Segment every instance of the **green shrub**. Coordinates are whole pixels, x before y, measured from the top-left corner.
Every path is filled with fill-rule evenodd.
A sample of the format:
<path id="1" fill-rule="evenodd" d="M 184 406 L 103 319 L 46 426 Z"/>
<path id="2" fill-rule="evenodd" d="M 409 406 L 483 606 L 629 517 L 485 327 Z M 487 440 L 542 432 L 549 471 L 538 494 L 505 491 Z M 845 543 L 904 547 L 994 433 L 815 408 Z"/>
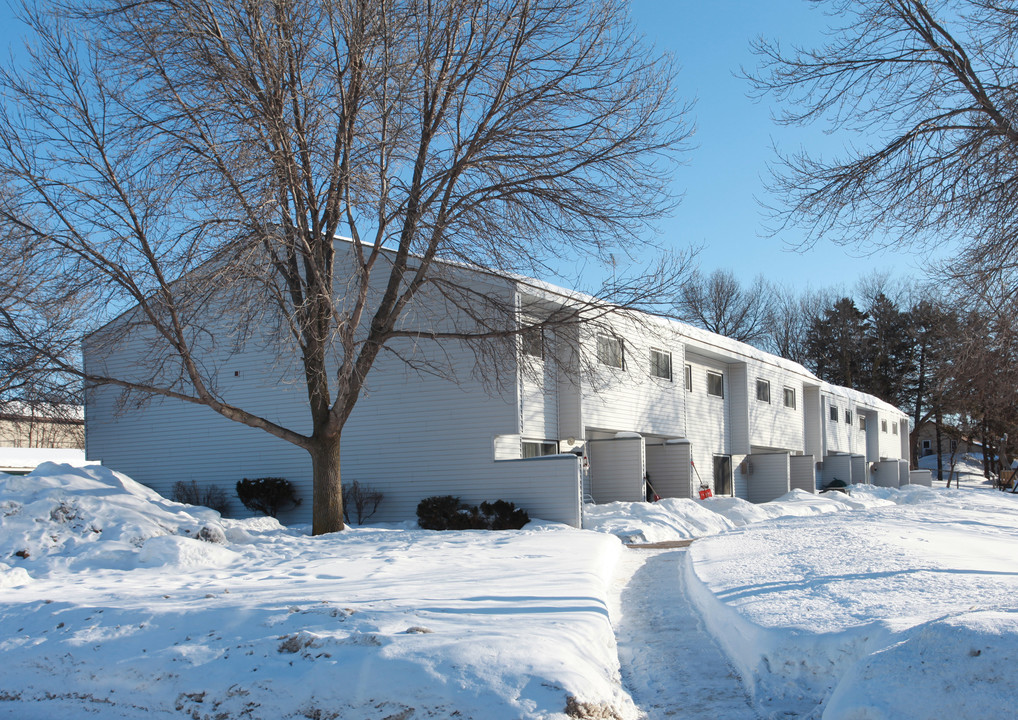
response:
<path id="1" fill-rule="evenodd" d="M 292 483 L 283 478 L 268 477 L 255 479 L 243 479 L 236 484 L 236 491 L 241 501 L 247 509 L 274 517 L 282 510 L 301 505 L 301 500 L 297 497 Z"/>
<path id="2" fill-rule="evenodd" d="M 421 501 L 417 508 L 418 525 L 423 529 L 442 530 L 486 529 L 491 530 L 520 529 L 530 520 L 526 511 L 516 508 L 515 503 L 499 500 L 493 503 L 481 502 L 480 507 L 463 504 L 457 496 L 432 496 Z"/>

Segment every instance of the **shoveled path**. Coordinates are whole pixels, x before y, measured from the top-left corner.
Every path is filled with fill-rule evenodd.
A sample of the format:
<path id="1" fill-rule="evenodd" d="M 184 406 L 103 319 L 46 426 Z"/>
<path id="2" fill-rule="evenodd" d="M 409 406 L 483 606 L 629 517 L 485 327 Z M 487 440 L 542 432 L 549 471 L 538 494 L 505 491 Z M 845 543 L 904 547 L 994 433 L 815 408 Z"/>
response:
<path id="1" fill-rule="evenodd" d="M 614 584 L 616 633 L 623 682 L 647 720 L 670 719 L 748 720 L 760 717 L 750 705 L 741 681 L 712 637 L 705 629 L 699 616 L 688 599 L 681 567 L 686 548 L 627 549 L 620 562 Z"/>

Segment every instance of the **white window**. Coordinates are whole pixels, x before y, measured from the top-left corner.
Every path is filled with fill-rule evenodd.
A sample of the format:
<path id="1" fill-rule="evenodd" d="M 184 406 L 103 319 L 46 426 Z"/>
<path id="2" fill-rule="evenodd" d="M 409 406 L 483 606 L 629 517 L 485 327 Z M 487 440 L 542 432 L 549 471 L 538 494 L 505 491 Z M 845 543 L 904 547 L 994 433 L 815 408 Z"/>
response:
<path id="1" fill-rule="evenodd" d="M 866 417 L 861 415 L 859 417 L 859 429 L 862 431 L 867 431 L 867 426 Z"/>
<path id="2" fill-rule="evenodd" d="M 553 441 L 532 441 L 524 440 L 522 443 L 522 459 L 557 454 L 558 450 L 557 443 Z"/>
<path id="3" fill-rule="evenodd" d="M 685 387 L 686 391 L 692 391 L 692 369 L 691 365 L 687 364 L 684 366 L 685 382 Z"/>
<path id="4" fill-rule="evenodd" d="M 885 420 L 881 420 L 881 432 L 886 434 L 887 430 L 887 421 Z"/>
<path id="5" fill-rule="evenodd" d="M 770 403 L 770 381 L 758 379 L 756 383 L 756 393 L 758 401 Z"/>
<path id="6" fill-rule="evenodd" d="M 926 439 L 922 441 L 922 446 L 923 450 L 930 450 L 931 448 L 931 440 Z"/>
<path id="7" fill-rule="evenodd" d="M 784 395 L 784 406 L 788 408 L 795 409 L 796 405 L 795 390 L 792 388 L 785 387 L 783 391 Z"/>
<path id="8" fill-rule="evenodd" d="M 650 349 L 650 372 L 652 376 L 668 380 L 672 380 L 672 362 L 671 353 L 666 352 L 654 349 Z"/>
<path id="9" fill-rule="evenodd" d="M 839 418 L 838 410 L 837 406 L 831 405 L 829 409 L 829 414 L 830 420 L 834 422 L 838 422 Z"/>
<path id="10" fill-rule="evenodd" d="M 540 358 L 544 358 L 544 337 L 543 328 L 539 327 L 533 327 L 521 332 L 522 349 L 524 354 L 531 357 Z"/>
<path id="11" fill-rule="evenodd" d="M 847 424 L 851 424 L 852 420 L 852 414 L 850 410 L 846 410 L 845 413 L 845 423 Z"/>
<path id="12" fill-rule="evenodd" d="M 598 360 L 601 364 L 619 369 L 624 369 L 624 351 L 622 338 L 611 336 L 597 335 L 597 354 Z"/>
<path id="13" fill-rule="evenodd" d="M 892 434 L 897 435 L 898 435 L 898 424 L 893 422 L 892 427 Z"/>
<path id="14" fill-rule="evenodd" d="M 707 371 L 707 394 L 718 397 L 724 397 L 723 384 L 723 374 L 711 371 Z"/>

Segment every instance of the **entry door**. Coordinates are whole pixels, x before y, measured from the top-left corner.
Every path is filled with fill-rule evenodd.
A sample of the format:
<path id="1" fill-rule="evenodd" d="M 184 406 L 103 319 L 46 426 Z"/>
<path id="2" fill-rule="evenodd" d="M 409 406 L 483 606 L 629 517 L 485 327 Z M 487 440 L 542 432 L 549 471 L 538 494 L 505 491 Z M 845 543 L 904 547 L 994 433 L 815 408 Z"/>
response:
<path id="1" fill-rule="evenodd" d="M 729 496 L 733 495 L 732 465 L 731 456 L 725 455 L 713 455 L 713 473 L 715 494 L 719 496 Z"/>

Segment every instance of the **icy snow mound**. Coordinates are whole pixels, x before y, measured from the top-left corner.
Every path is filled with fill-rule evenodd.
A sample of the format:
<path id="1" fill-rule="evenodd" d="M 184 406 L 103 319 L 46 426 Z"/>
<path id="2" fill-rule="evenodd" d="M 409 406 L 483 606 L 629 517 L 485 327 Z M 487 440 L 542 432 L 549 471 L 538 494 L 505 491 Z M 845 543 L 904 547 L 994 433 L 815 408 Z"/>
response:
<path id="1" fill-rule="evenodd" d="M 246 521 L 223 521 L 215 510 L 172 502 L 126 476 L 101 466 L 78 467 L 45 463 L 27 476 L 10 476 L 0 473 L 0 556 L 10 563 L 14 558 L 18 566 L 8 570 L 0 569 L 0 584 L 24 583 L 26 576 L 43 576 L 58 568 L 73 569 L 97 568 L 129 569 L 140 566 L 224 567 L 236 553 L 214 545 L 234 538 L 242 543 L 249 535 L 245 522 L 255 531 L 262 526 Z"/>
<path id="2" fill-rule="evenodd" d="M 985 611 L 964 614 L 932 621 L 912 628 L 893 638 L 894 642 L 886 648 L 868 655 L 843 676 L 827 703 L 822 717 L 874 720 L 892 720 L 898 718 L 969 718 L 1012 717 L 1014 712 L 1014 700 L 1011 691 L 1013 669 L 1018 663 L 1018 612 Z"/>
<path id="3" fill-rule="evenodd" d="M 586 504 L 583 508 L 583 529 L 613 534 L 626 543 L 650 543 L 686 539 L 715 534 L 734 528 L 735 523 L 705 506 L 688 499 L 668 498 L 654 503 L 632 502 L 619 502 L 603 504 Z"/>

